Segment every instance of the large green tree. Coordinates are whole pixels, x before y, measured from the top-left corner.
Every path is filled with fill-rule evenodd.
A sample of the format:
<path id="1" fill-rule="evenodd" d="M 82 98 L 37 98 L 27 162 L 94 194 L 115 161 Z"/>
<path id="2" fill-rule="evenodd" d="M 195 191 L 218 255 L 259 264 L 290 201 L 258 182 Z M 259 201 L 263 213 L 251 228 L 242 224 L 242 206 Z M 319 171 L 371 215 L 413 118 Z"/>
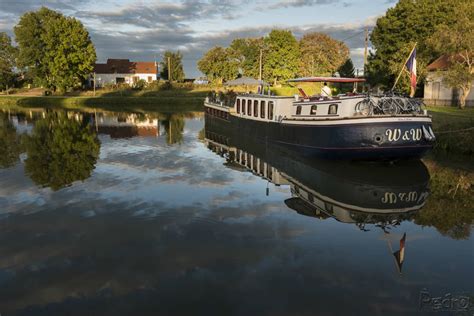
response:
<path id="1" fill-rule="evenodd" d="M 239 61 L 232 55 L 231 51 L 225 48 L 217 46 L 209 50 L 198 62 L 198 69 L 208 77 L 208 79 L 215 83 L 221 83 L 225 80 L 231 80 L 236 78 L 238 74 L 239 70 Z"/>
<path id="2" fill-rule="evenodd" d="M 349 57 L 349 49 L 345 43 L 334 39 L 324 33 L 312 32 L 304 35 L 299 42 L 301 53 L 300 74 L 304 76 L 325 75 L 331 75 L 338 70 L 339 67 L 344 64 Z"/>
<path id="3" fill-rule="evenodd" d="M 11 42 L 11 38 L 4 32 L 0 32 L 0 90 L 6 89 L 7 86 L 11 86 L 13 84 L 15 76 L 14 68 L 16 65 L 15 60 L 17 53 L 16 48 L 12 46 Z"/>
<path id="4" fill-rule="evenodd" d="M 345 77 L 352 78 L 355 76 L 355 71 L 353 63 L 351 59 L 349 58 L 338 68 L 338 72 L 341 77 Z"/>
<path id="5" fill-rule="evenodd" d="M 264 38 L 265 51 L 263 57 L 263 75 L 265 80 L 271 80 L 275 83 L 278 81 L 286 80 L 296 76 L 298 73 L 298 69 L 300 65 L 300 56 L 301 56 L 298 42 L 290 30 L 272 30 L 267 37 Z"/>
<path id="6" fill-rule="evenodd" d="M 183 81 L 185 76 L 183 68 L 182 59 L 182 55 L 179 51 L 175 52 L 167 51 L 162 55 L 162 59 L 161 66 L 162 64 L 161 77 L 166 80 L 169 80 L 168 75 L 170 69 L 172 81 L 176 81 L 180 82 Z M 167 62 L 170 61 L 171 67 Z"/>
<path id="7" fill-rule="evenodd" d="M 464 108 L 466 103 L 466 99 L 471 89 L 472 84 L 474 80 L 474 2 L 462 2 L 455 8 L 456 21 L 451 27 L 444 24 L 438 26 L 435 33 L 429 38 L 428 43 L 434 51 L 441 55 L 444 54 L 448 55 L 449 66 L 442 74 L 445 82 L 450 86 L 461 91 L 459 102 L 460 108 Z"/>
<path id="8" fill-rule="evenodd" d="M 80 22 L 74 18 L 65 16 L 48 8 L 42 7 L 39 11 L 25 13 L 20 19 L 19 23 L 14 27 L 15 38 L 19 48 L 19 65 L 25 68 L 37 82 L 50 88 L 64 91 L 70 88 L 81 84 L 93 70 L 94 63 L 96 59 L 95 49 L 88 32 Z"/>
<path id="9" fill-rule="evenodd" d="M 416 42 L 417 44 L 417 67 L 419 78 L 423 79 L 425 66 L 437 57 L 435 51 L 428 47 L 426 40 L 435 32 L 437 27 L 443 24 L 449 27 L 456 22 L 455 8 L 462 3 L 471 0 L 400 0 L 394 7 L 389 9 L 384 16 L 378 19 L 370 37 L 375 53 L 370 54 L 367 69 L 368 80 L 372 84 L 378 84 L 387 88 L 391 88 L 404 62 Z M 404 75 L 398 86 L 408 92 L 409 82 Z"/>
<path id="10" fill-rule="evenodd" d="M 69 119 L 65 113 L 59 112 L 48 113 L 45 119 L 41 119 L 36 122 L 31 134 L 26 136 L 24 140 L 24 144 L 27 155 L 25 162 L 25 171 L 36 184 L 56 190 L 70 185 L 75 181 L 87 179 L 94 168 L 100 152 L 100 144 L 96 133 L 87 125 L 75 120 Z"/>
<path id="11" fill-rule="evenodd" d="M 234 39 L 228 49 L 231 56 L 238 62 L 238 66 L 243 76 L 258 78 L 260 74 L 260 54 L 263 47 L 263 38 L 237 38 L 239 39 Z"/>

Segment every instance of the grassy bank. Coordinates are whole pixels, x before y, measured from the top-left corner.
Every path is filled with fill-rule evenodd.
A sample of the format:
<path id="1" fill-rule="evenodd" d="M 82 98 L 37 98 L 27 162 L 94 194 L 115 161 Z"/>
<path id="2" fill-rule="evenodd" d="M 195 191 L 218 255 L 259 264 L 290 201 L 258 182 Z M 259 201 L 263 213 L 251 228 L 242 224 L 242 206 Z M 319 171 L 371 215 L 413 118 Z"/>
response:
<path id="1" fill-rule="evenodd" d="M 429 106 L 428 109 L 433 118 L 433 128 L 437 137 L 434 153 L 437 154 L 460 154 L 470 156 L 474 156 L 474 108 L 467 108 L 462 110 L 452 107 L 437 107 Z"/>
<path id="2" fill-rule="evenodd" d="M 41 97 L 3 96 L 0 97 L 0 107 L 4 109 L 18 110 L 32 108 L 68 109 L 81 110 L 104 110 L 111 111 L 142 112 L 154 111 L 167 112 L 192 111 L 199 111 L 203 109 L 203 96 L 162 96 L 158 97 L 152 96 L 142 96 L 138 97 L 132 96 L 109 96 L 98 97 L 59 97 L 55 96 Z"/>

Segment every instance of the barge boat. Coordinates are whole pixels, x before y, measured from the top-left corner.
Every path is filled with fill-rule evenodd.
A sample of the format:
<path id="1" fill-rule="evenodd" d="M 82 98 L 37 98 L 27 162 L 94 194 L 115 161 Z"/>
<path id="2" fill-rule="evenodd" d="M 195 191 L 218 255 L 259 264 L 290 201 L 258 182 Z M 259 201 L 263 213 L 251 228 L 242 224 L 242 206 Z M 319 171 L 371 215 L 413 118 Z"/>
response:
<path id="1" fill-rule="evenodd" d="M 324 97 L 320 95 L 308 96 L 300 88 L 300 94 L 293 97 L 279 96 L 263 94 L 239 94 L 230 103 L 207 97 L 204 104 L 206 115 L 228 122 L 239 134 L 253 137 L 258 140 L 288 147 L 306 156 L 313 157 L 358 160 L 394 160 L 410 158 L 419 158 L 432 148 L 435 138 L 432 128 L 431 116 L 413 99 L 396 96 L 371 96 L 367 94 L 351 93 L 343 94 L 332 97 Z M 353 83 L 365 80 L 357 78 L 321 77 L 291 79 L 290 82 L 312 82 Z"/>

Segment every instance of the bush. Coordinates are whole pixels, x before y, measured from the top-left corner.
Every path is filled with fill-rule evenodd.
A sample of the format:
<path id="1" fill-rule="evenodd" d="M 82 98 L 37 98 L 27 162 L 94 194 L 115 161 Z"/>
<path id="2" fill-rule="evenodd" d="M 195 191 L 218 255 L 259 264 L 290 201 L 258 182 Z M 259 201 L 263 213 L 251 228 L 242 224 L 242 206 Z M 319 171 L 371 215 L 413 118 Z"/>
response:
<path id="1" fill-rule="evenodd" d="M 168 81 L 167 81 L 160 86 L 160 90 L 169 90 L 173 89 L 173 85 Z"/>
<path id="2" fill-rule="evenodd" d="M 142 90 L 147 86 L 147 82 L 145 80 L 141 79 L 136 82 L 134 82 L 133 87 L 134 90 Z"/>

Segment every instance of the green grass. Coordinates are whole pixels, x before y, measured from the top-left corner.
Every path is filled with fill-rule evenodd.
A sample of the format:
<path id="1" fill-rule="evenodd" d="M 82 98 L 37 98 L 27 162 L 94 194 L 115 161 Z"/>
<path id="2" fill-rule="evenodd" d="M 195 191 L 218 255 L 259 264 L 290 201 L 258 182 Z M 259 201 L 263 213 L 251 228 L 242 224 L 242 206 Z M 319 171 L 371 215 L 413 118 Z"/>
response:
<path id="1" fill-rule="evenodd" d="M 4 109 L 19 110 L 39 108 L 82 110 L 101 110 L 131 112 L 149 112 L 153 111 L 164 112 L 203 111 L 203 101 L 204 97 L 200 96 L 188 97 L 177 96 L 145 97 L 122 97 L 118 96 L 96 97 L 58 97 L 54 96 L 42 97 L 0 96 L 0 107 Z"/>
<path id="2" fill-rule="evenodd" d="M 433 128 L 437 137 L 437 139 L 434 150 L 436 155 L 438 153 L 449 154 L 459 154 L 473 156 L 474 154 L 474 108 L 466 108 L 462 110 L 454 107 L 439 107 L 429 106 L 428 109 L 433 119 Z"/>

